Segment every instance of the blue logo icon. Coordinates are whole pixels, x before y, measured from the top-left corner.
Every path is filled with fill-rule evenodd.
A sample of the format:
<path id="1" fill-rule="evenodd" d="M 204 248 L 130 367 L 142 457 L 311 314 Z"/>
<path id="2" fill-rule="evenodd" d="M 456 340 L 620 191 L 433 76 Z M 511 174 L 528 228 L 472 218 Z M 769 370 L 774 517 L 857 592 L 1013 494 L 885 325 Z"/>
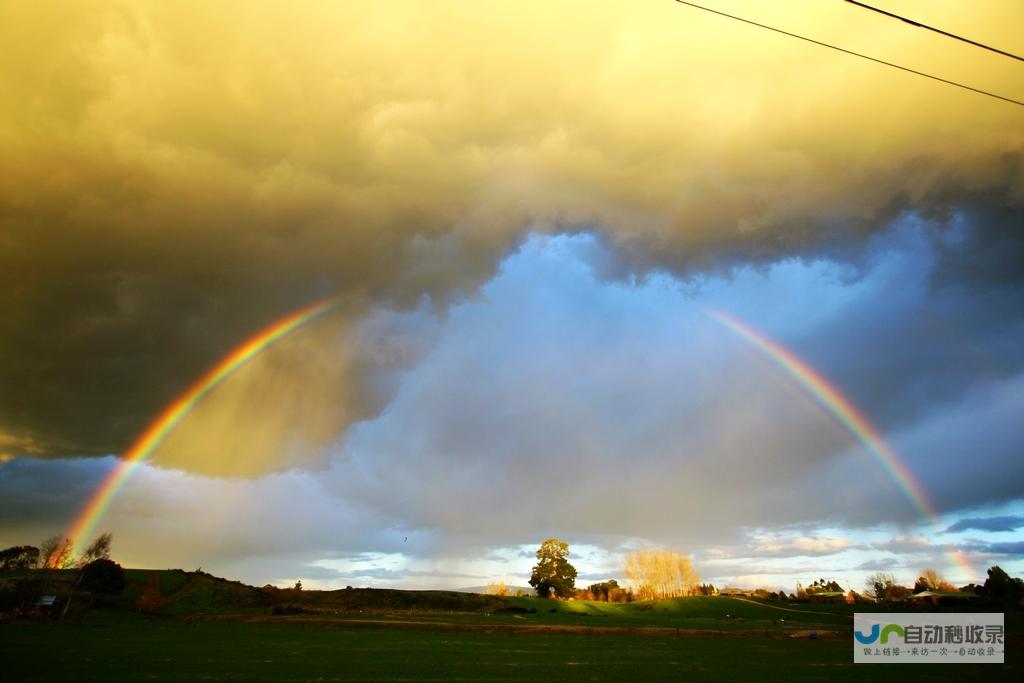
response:
<path id="1" fill-rule="evenodd" d="M 903 627 L 899 625 L 891 623 L 880 629 L 879 624 L 873 624 L 869 633 L 866 635 L 859 631 L 854 632 L 856 640 L 862 644 L 868 645 L 873 643 L 880 638 L 880 643 L 884 645 L 888 643 L 889 636 L 893 634 L 897 635 L 902 639 L 906 635 Z"/>

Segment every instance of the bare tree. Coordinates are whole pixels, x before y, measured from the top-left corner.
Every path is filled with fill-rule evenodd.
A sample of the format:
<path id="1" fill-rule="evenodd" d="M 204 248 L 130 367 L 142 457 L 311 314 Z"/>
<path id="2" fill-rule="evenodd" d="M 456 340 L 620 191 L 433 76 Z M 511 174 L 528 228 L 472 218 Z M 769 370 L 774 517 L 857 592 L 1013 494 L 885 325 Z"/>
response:
<path id="1" fill-rule="evenodd" d="M 59 569 L 64 569 L 72 566 L 72 552 L 73 548 L 71 540 L 63 536 L 58 535 L 47 539 L 40 545 L 39 564 L 40 568 Z"/>
<path id="2" fill-rule="evenodd" d="M 693 593 L 699 583 L 699 577 L 693 569 L 688 556 L 665 549 L 643 549 L 626 554 L 624 572 L 627 578 L 632 584 L 638 599 L 655 599 L 681 596 Z"/>
<path id="3" fill-rule="evenodd" d="M 112 541 L 112 532 L 107 532 L 102 534 L 89 546 L 85 550 L 79 558 L 76 565 L 82 567 L 97 559 L 110 559 L 110 553 Z"/>
<path id="4" fill-rule="evenodd" d="M 927 568 L 923 570 L 914 587 L 914 592 L 929 591 L 952 591 L 956 590 L 954 586 L 943 578 L 935 569 Z"/>

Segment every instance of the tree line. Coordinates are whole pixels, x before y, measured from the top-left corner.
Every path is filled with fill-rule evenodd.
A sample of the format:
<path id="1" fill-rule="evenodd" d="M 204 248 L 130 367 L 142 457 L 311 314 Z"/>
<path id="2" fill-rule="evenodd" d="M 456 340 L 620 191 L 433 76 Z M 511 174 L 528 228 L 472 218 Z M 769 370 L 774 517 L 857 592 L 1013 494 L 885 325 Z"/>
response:
<path id="1" fill-rule="evenodd" d="M 77 557 L 73 557 L 73 542 L 68 538 L 60 535 L 47 538 L 38 546 L 14 546 L 0 551 L 0 570 L 23 570 L 36 568 L 45 569 L 65 569 L 75 567 L 81 568 L 98 559 L 110 559 L 113 534 L 108 532 L 102 534 Z"/>
<path id="2" fill-rule="evenodd" d="M 666 549 L 639 549 L 625 554 L 623 573 L 630 585 L 622 586 L 614 579 L 591 584 L 585 588 L 575 588 L 577 572 L 569 561 L 569 548 L 567 542 L 551 537 L 542 543 L 536 554 L 538 561 L 529 580 L 539 596 L 614 602 L 661 599 L 693 595 L 717 595 L 720 591 L 710 583 L 702 584 L 687 555 Z M 930 592 L 941 598 L 942 594 L 965 593 L 1016 604 L 1024 601 L 1024 580 L 1011 577 L 997 565 L 987 570 L 987 578 L 983 585 L 970 584 L 957 589 L 934 569 L 924 569 L 912 588 L 898 583 L 891 573 L 878 572 L 867 577 L 863 594 L 847 591 L 834 579 L 818 578 L 805 587 L 798 583 L 794 594 L 766 589 L 743 591 L 756 597 L 790 602 L 826 599 L 867 600 L 879 602 L 900 602 L 915 594 Z"/>
<path id="3" fill-rule="evenodd" d="M 576 598 L 612 602 L 630 602 L 634 600 L 658 599 L 697 594 L 713 594 L 715 587 L 702 585 L 687 556 L 667 549 L 642 549 L 626 553 L 623 570 L 631 586 L 621 587 L 615 579 L 592 584 L 584 589 L 577 589 L 575 583 L 577 572 L 568 559 L 569 551 L 567 542 L 551 537 L 542 543 L 536 554 L 538 562 L 534 567 L 529 582 L 540 597 Z"/>

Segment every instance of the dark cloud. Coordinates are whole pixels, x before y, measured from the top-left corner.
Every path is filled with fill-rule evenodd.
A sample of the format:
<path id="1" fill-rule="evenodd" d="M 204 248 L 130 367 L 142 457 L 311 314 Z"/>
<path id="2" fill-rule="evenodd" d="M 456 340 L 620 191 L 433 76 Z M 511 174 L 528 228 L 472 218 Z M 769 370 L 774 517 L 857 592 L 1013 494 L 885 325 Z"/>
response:
<path id="1" fill-rule="evenodd" d="M 964 544 L 965 548 L 973 552 L 979 552 L 984 554 L 1010 556 L 1014 559 L 1020 559 L 1024 558 L 1024 541 L 1007 541 L 991 543 L 971 542 Z"/>
<path id="2" fill-rule="evenodd" d="M 1007 555 L 1012 556 L 1018 559 L 1024 558 L 1024 542 L 1019 541 L 1017 542 L 1011 542 L 993 543 L 982 549 L 985 552 L 996 554 Z"/>
<path id="3" fill-rule="evenodd" d="M 1020 231 L 1011 238 L 1004 223 L 994 229 L 987 214 L 962 213 L 954 226 L 940 226 L 909 215 L 896 222 L 893 231 L 875 237 L 871 269 L 885 281 L 850 285 L 856 299 L 806 337 L 796 341 L 795 347 L 844 391 L 880 427 L 890 432 L 935 410 L 938 405 L 954 403 L 968 395 L 978 381 L 1006 380 L 1024 369 L 1024 348 L 1018 343 L 1024 333 L 1024 314 L 1017 303 L 1024 294 L 1024 280 L 992 281 L 957 270 L 952 264 L 975 259 L 971 245 L 980 242 L 1001 242 L 1009 253 L 1024 247 Z M 995 239 L 996 232 L 1006 233 L 1007 239 Z M 1024 213 L 1018 208 L 1018 218 L 1024 222 Z"/>
<path id="4" fill-rule="evenodd" d="M 208 12 L 187 3 L 175 9 L 142 2 L 45 10 L 22 3 L 4 7 L 3 59 L 20 67 L 3 74 L 7 102 L 0 126 L 0 440 L 12 455 L 85 455 L 123 452 L 148 421 L 224 354 L 271 321 L 326 294 L 351 293 L 355 300 L 335 324 L 363 317 L 369 306 L 414 307 L 428 294 L 436 307 L 477 288 L 528 231 L 601 229 L 616 252 L 603 271 L 618 278 L 664 268 L 685 277 L 745 262 L 858 250 L 864 239 L 907 210 L 940 217 L 963 209 L 1004 237 L 1019 215 L 1020 149 L 1015 114 L 934 85 L 882 74 L 856 86 L 856 101 L 886 105 L 883 120 L 805 97 L 803 86 L 776 77 L 805 63 L 803 48 L 781 44 L 767 64 L 717 59 L 712 100 L 701 72 L 678 51 L 702 55 L 745 33 L 727 24 L 681 42 L 674 8 L 611 3 L 587 13 L 587 21 L 561 5 L 503 10 L 528 13 L 518 20 L 496 20 L 491 9 L 458 2 L 430 14 L 389 6 L 387 18 L 354 2 L 298 11 L 268 7 Z M 351 388 L 329 398 L 344 409 L 306 424 L 300 416 L 317 412 L 297 407 L 292 429 L 317 449 L 334 433 L 382 408 L 358 357 L 325 375 Z M 1020 249 L 994 246 L 990 231 L 943 260 L 948 282 L 1011 282 Z M 822 83 L 841 82 L 847 58 L 823 56 L 817 66 Z M 907 397 L 862 388 L 855 395 L 892 413 Z M 294 355 L 280 362 L 299 378 L 313 370 Z M 1017 79 L 997 67 L 984 69 L 996 85 Z M 299 403 L 302 394 L 282 391 L 280 407 Z M 320 330 L 320 345 L 332 344 L 332 335 Z M 629 49 L 640 34 L 646 50 Z M 940 379 L 932 389 L 952 395 Z M 729 92 L 746 103 L 738 112 Z M 922 121 L 921 110 L 942 113 Z"/>
<path id="5" fill-rule="evenodd" d="M 1012 515 L 991 517 L 964 517 L 948 527 L 944 532 L 948 533 L 972 530 L 995 532 L 1013 531 L 1024 526 L 1024 517 Z"/>

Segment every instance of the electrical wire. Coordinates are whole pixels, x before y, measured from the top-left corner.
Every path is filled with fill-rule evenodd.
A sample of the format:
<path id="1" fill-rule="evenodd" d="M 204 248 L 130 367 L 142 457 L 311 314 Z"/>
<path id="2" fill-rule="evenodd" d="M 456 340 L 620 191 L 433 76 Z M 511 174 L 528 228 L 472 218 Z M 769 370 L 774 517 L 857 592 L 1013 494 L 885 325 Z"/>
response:
<path id="1" fill-rule="evenodd" d="M 901 21 L 915 27 L 922 28 L 969 44 L 1019 61 L 1024 62 L 1024 58 L 1019 56 L 984 44 L 905 17 L 855 0 L 844 0 L 849 3 Z"/>
<path id="2" fill-rule="evenodd" d="M 675 2 L 708 12 L 791 37 L 890 67 L 979 94 L 1024 107 L 1024 101 L 1018 100 L 1000 95 L 927 73 L 850 50 L 828 43 L 760 23 L 734 15 L 683 0 L 674 0 Z"/>

